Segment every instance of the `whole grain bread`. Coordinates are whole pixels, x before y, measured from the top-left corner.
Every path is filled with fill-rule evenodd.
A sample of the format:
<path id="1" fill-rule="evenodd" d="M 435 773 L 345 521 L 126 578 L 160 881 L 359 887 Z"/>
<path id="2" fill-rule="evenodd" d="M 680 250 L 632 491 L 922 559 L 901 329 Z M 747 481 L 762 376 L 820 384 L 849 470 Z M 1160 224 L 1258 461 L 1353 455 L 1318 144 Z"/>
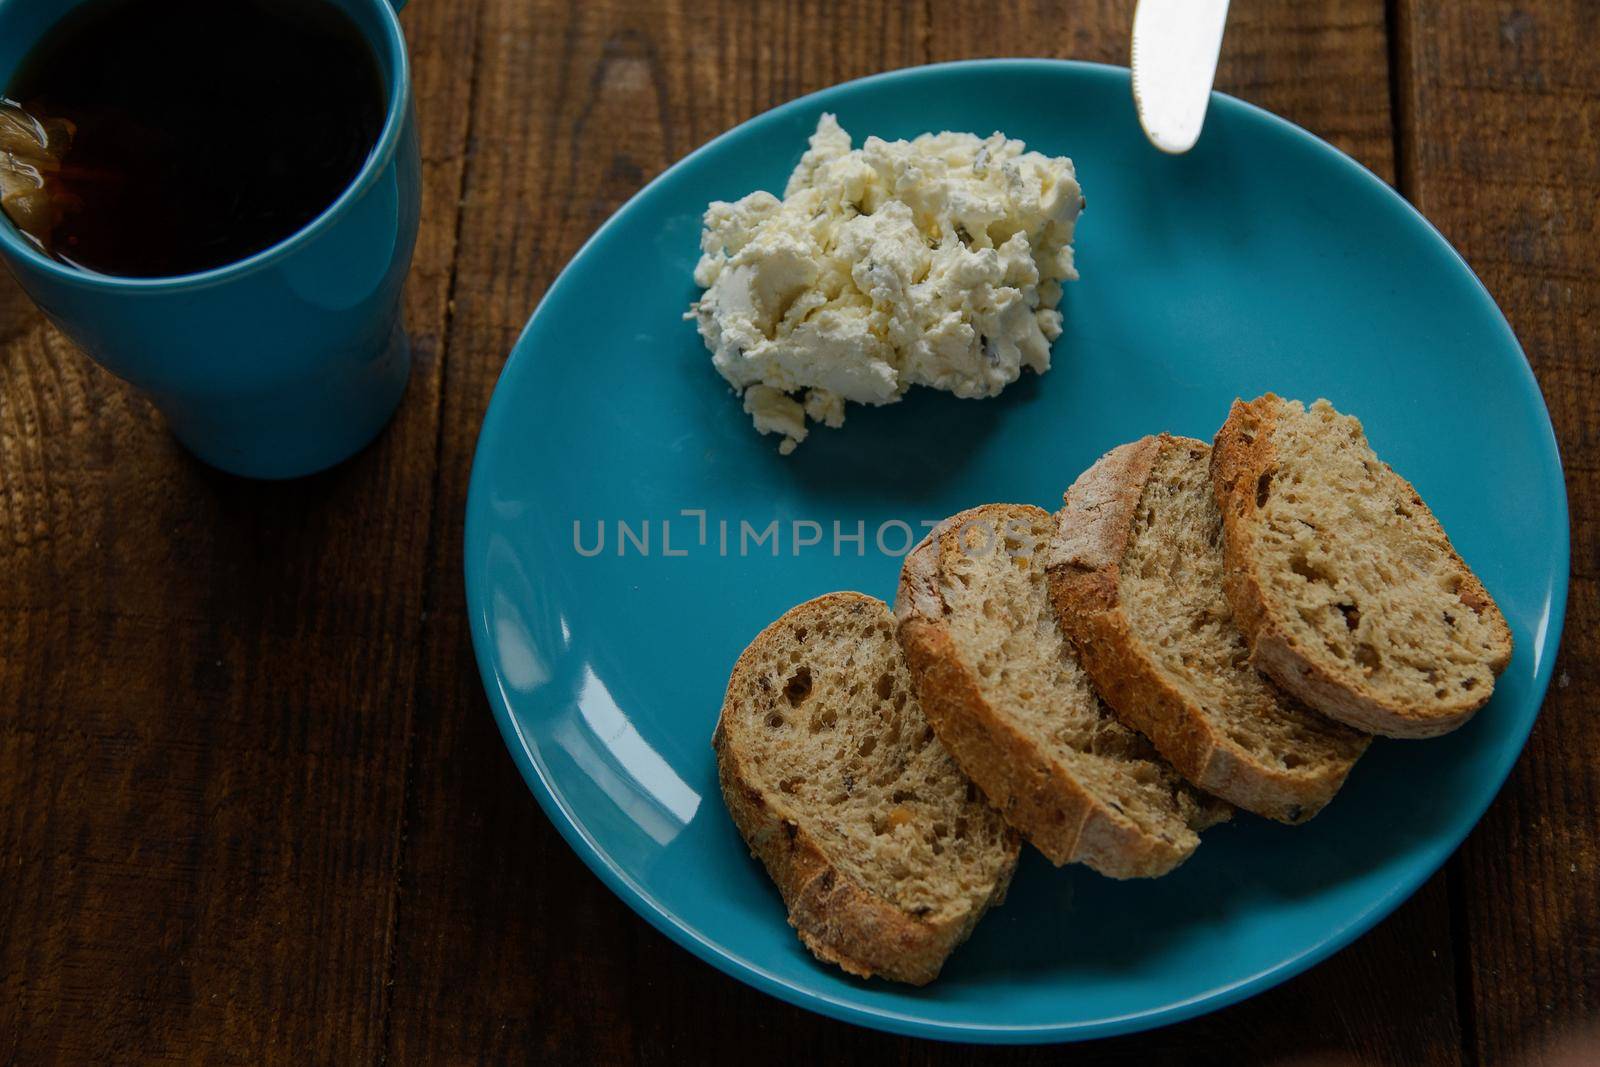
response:
<path id="1" fill-rule="evenodd" d="M 1368 736 L 1321 716 L 1278 689 L 1248 664 L 1249 646 L 1235 623 L 1222 586 L 1223 559 L 1221 521 L 1209 483 L 1210 446 L 1199 441 L 1162 434 L 1122 446 L 1105 455 L 1073 484 L 1059 513 L 1047 571 L 1056 615 L 1099 693 L 1120 719 L 1150 739 L 1158 751 L 1189 781 L 1239 807 L 1289 824 L 1308 820 L 1332 798 L 1369 742 Z"/>
<path id="2" fill-rule="evenodd" d="M 1496 678 L 1512 657 L 1512 636 L 1500 611 L 1413 487 L 1374 455 L 1359 422 L 1320 399 L 1310 407 L 1269 394 L 1249 402 L 1236 401 L 1216 440 L 1211 469 L 1213 488 L 1225 525 L 1225 590 L 1252 648 L 1252 662 L 1286 689 L 1328 716 L 1366 731 L 1396 737 L 1429 737 L 1457 728 L 1490 698 Z"/>
<path id="3" fill-rule="evenodd" d="M 736 661 L 713 740 L 725 802 L 747 844 L 776 882 L 801 941 L 818 957 L 854 974 L 922 984 L 935 978 L 948 954 L 967 937 L 986 910 L 1003 899 L 1018 857 L 1019 841 L 967 780 L 927 726 L 894 635 L 895 620 L 882 600 L 842 591 L 794 607 L 763 631 Z"/>
<path id="4" fill-rule="evenodd" d="M 938 526 L 904 561 L 896 605 L 900 639 L 926 714 L 940 740 L 1006 819 L 1056 865 L 1078 860 L 1113 878 L 1163 875 L 1185 860 L 1199 844 L 1198 830 L 1228 816 L 1228 807 L 1187 787 L 1142 737 L 1117 721 L 1101 703 L 1055 621 L 1046 586 L 1044 555 L 1054 529 L 1050 514 L 1033 506 L 996 504 L 965 511 Z"/>

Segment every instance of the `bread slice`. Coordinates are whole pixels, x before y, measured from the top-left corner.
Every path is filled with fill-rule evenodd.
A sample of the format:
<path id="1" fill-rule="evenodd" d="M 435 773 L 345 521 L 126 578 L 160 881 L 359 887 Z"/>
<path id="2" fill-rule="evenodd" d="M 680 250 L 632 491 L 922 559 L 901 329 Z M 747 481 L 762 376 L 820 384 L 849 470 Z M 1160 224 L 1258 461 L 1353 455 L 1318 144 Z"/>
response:
<path id="1" fill-rule="evenodd" d="M 1513 639 L 1500 611 L 1412 486 L 1376 457 L 1358 421 L 1321 400 L 1309 407 L 1268 394 L 1248 403 L 1236 401 L 1216 440 L 1211 469 L 1213 487 L 1225 524 L 1225 591 L 1252 646 L 1252 662 L 1286 689 L 1326 715 L 1371 733 L 1412 738 L 1440 735 L 1464 724 L 1491 696 L 1496 677 L 1510 661 Z"/>
<path id="2" fill-rule="evenodd" d="M 1044 557 L 1054 526 L 1050 515 L 1037 507 L 996 504 L 965 511 L 941 524 L 905 559 L 896 604 L 900 638 L 926 714 L 940 740 L 1006 819 L 1056 865 L 1078 860 L 1113 878 L 1160 876 L 1178 865 L 1199 845 L 1197 830 L 1228 816 L 1226 806 L 1192 791 L 1140 736 L 1118 722 L 1100 702 L 1055 620 L 1047 592 Z"/>
<path id="3" fill-rule="evenodd" d="M 948 954 L 967 937 L 986 909 L 1002 901 L 1018 858 L 1019 841 L 970 784 L 927 726 L 894 635 L 894 618 L 881 600 L 843 591 L 815 599 L 790 610 L 761 633 L 736 661 L 713 740 L 724 800 L 745 840 L 777 884 L 799 937 L 816 956 L 854 974 L 923 984 L 935 978 Z"/>
<path id="4" fill-rule="evenodd" d="M 1161 754 L 1191 783 L 1248 811 L 1291 824 L 1308 820 L 1331 799 L 1371 740 L 1368 736 L 1322 716 L 1280 691 L 1248 664 L 1249 646 L 1236 624 L 1222 587 L 1223 556 L 1221 522 L 1209 481 L 1210 445 L 1164 434 L 1124 445 L 1108 453 L 1078 479 L 1065 496 L 1047 569 L 1055 613 L 1096 688 L 1120 719 L 1149 738 Z"/>

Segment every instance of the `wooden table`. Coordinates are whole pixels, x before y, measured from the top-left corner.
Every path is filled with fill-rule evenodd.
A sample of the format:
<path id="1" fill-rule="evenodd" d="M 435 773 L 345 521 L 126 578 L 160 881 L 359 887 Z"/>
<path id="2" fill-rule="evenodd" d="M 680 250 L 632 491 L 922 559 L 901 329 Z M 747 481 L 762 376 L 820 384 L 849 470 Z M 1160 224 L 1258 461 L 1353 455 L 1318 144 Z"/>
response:
<path id="1" fill-rule="evenodd" d="M 1042 55 L 1124 62 L 1132 0 L 901 3 L 416 0 L 404 14 L 415 66 L 425 172 L 423 227 L 406 306 L 418 364 L 400 415 L 375 446 L 335 471 L 288 485 L 254 484 L 208 471 L 178 449 L 148 405 L 64 343 L 6 280 L 0 287 L 0 1064 L 136 1061 L 301 1062 L 825 1062 L 858 1055 L 879 1063 L 966 1062 L 1006 1056 L 879 1035 L 811 1015 L 753 992 L 669 943 L 606 891 L 562 842 L 512 767 L 480 691 L 464 618 L 461 527 L 473 443 L 496 377 L 515 336 L 556 271 L 621 202 L 675 159 L 739 121 L 803 93 L 872 71 L 976 55 Z M 1505 1063 L 1600 1015 L 1600 722 L 1596 717 L 1600 320 L 1600 11 L 1589 0 L 1235 0 L 1219 86 L 1309 127 L 1396 184 L 1465 254 L 1507 312 L 1542 383 L 1565 456 L 1573 514 L 1573 575 L 1566 639 L 1540 723 L 1510 782 L 1458 856 L 1390 919 L 1332 960 L 1256 999 L 1193 1022 L 1082 1050 L 1115 1063 L 1270 1062 L 1294 1053 L 1340 1051 L 1364 1063 Z M 1014 1058 L 1052 1063 L 1060 1051 L 1032 1050 Z"/>

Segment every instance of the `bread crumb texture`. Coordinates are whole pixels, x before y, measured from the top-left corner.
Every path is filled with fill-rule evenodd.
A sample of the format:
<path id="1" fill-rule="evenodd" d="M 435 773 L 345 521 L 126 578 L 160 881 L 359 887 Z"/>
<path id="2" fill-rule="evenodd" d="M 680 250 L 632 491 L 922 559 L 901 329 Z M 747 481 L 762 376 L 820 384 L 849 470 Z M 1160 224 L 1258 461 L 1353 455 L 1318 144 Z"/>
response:
<path id="1" fill-rule="evenodd" d="M 791 611 L 752 645 L 761 652 L 736 679 L 722 717 L 729 742 L 739 746 L 748 784 L 764 793 L 779 815 L 813 837 L 834 867 L 866 890 L 912 916 L 934 923 L 956 922 L 985 905 L 1014 856 L 1008 830 L 953 762 L 926 722 L 894 636 L 894 618 L 883 603 L 866 596 L 834 596 L 827 612 Z"/>
<path id="2" fill-rule="evenodd" d="M 1222 522 L 1209 482 L 1210 447 L 1196 440 L 1165 439 L 1142 491 L 1120 571 L 1119 595 L 1132 635 L 1166 680 L 1230 742 L 1254 761 L 1296 778 L 1318 779 L 1336 768 L 1340 777 L 1364 750 L 1369 740 L 1358 732 L 1319 715 L 1280 692 L 1249 664 L 1249 647 L 1223 591 Z"/>
<path id="3" fill-rule="evenodd" d="M 1104 707 L 1056 622 L 1046 586 L 1046 558 L 1054 521 L 1042 508 L 987 509 L 956 527 L 957 551 L 943 553 L 940 581 L 950 635 L 963 662 L 974 672 L 982 698 L 1018 731 L 1035 740 L 1045 755 L 1122 818 L 1148 834 L 1190 849 L 1198 842 L 1195 831 L 1215 820 L 1212 810 L 1161 760 L 1147 740 L 1121 723 Z"/>
<path id="4" fill-rule="evenodd" d="M 1357 418 L 1339 413 L 1324 399 L 1310 406 L 1270 396 L 1264 408 L 1241 404 L 1240 439 L 1249 445 L 1262 430 L 1256 410 L 1270 412 L 1272 467 L 1260 472 L 1249 492 L 1255 508 L 1255 567 L 1267 613 L 1304 652 L 1375 700 L 1401 707 L 1469 710 L 1485 702 L 1510 655 L 1510 634 L 1496 606 L 1456 554 L 1443 531 L 1413 488 L 1375 455 Z"/>

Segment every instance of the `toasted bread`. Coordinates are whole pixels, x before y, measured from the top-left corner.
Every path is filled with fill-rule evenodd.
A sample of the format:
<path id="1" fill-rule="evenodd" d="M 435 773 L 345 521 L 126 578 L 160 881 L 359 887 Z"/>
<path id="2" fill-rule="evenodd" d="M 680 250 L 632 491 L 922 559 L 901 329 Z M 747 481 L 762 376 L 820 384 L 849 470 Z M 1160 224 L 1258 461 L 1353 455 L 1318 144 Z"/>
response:
<path id="1" fill-rule="evenodd" d="M 934 530 L 905 560 L 896 605 L 900 638 L 926 714 L 940 740 L 1005 818 L 1056 865 L 1079 860 L 1109 877 L 1155 877 L 1175 868 L 1198 847 L 1198 830 L 1227 816 L 1227 807 L 1188 788 L 1140 735 L 1118 722 L 1100 702 L 1053 616 L 1046 586 L 1044 554 L 1054 528 L 1050 514 L 1030 505 L 989 505 L 961 513 Z"/>
<path id="2" fill-rule="evenodd" d="M 894 620 L 885 603 L 859 593 L 833 593 L 797 606 L 762 631 L 736 662 L 713 741 L 724 799 L 741 834 L 777 884 L 801 941 L 818 957 L 854 974 L 923 984 L 936 977 L 949 953 L 969 935 L 983 913 L 1003 899 L 1018 857 L 1019 842 L 1000 817 L 990 809 L 928 728 L 894 635 Z"/>
<path id="3" fill-rule="evenodd" d="M 1202 442 L 1163 434 L 1124 445 L 1108 453 L 1074 483 L 1059 514 L 1047 572 L 1056 614 L 1098 691 L 1117 716 L 1150 739 L 1158 750 L 1187 780 L 1243 809 L 1290 824 L 1308 820 L 1330 800 L 1370 741 L 1368 736 L 1322 716 L 1281 691 L 1248 664 L 1248 644 L 1236 625 L 1222 586 L 1221 518 L 1212 496 L 1208 472 L 1210 447 Z"/>
<path id="4" fill-rule="evenodd" d="M 1320 399 L 1310 407 L 1269 394 L 1247 403 L 1236 401 L 1216 440 L 1211 465 L 1212 488 L 1223 517 L 1225 540 L 1225 589 L 1241 628 L 1251 642 L 1253 664 L 1319 712 L 1370 733 L 1409 738 L 1436 736 L 1462 726 L 1491 696 L 1496 679 L 1512 655 L 1512 635 L 1496 604 L 1452 546 L 1444 531 L 1414 488 L 1374 455 L 1359 422 Z"/>

